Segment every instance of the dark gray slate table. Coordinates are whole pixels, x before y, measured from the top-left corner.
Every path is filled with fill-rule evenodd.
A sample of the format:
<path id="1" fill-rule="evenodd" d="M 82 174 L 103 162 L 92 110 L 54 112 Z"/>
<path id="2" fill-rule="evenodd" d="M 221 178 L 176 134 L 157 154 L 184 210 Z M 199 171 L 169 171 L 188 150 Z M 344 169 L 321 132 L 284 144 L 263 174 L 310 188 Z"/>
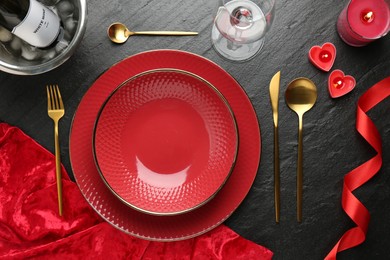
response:
<path id="1" fill-rule="evenodd" d="M 343 233 L 354 225 L 342 210 L 340 200 L 344 175 L 373 156 L 374 152 L 355 129 L 356 104 L 360 96 L 375 83 L 390 75 L 390 35 L 363 48 L 350 47 L 339 38 L 336 29 L 336 20 L 347 1 L 328 0 L 324 1 L 296 0 L 277 2 L 275 22 L 266 39 L 266 46 L 258 56 L 249 62 L 236 64 L 223 59 L 212 49 L 210 38 L 214 1 L 122 0 L 90 0 L 87 30 L 81 45 L 71 59 L 53 71 L 38 76 L 17 76 L 0 72 L 0 120 L 19 127 L 49 150 L 54 152 L 52 121 L 47 117 L 45 84 L 59 83 L 66 107 L 66 114 L 60 123 L 60 135 L 62 160 L 68 172 L 72 176 L 69 158 L 69 135 L 72 119 L 80 100 L 97 77 L 113 64 L 131 55 L 144 51 L 156 49 L 175 49 L 189 51 L 203 56 L 217 63 L 237 79 L 249 96 L 256 110 L 260 124 L 262 144 L 261 161 L 255 183 L 239 209 L 224 223 L 246 238 L 269 248 L 275 253 L 275 259 L 323 259 Z M 389 259 L 390 249 L 390 99 L 386 99 L 369 113 L 382 136 L 384 162 L 379 174 L 354 193 L 370 210 L 371 218 L 366 241 L 362 245 L 339 255 L 339 259 Z M 316 83 L 318 88 L 318 101 L 314 108 L 305 115 L 304 144 L 304 195 L 303 222 L 297 224 L 295 210 L 295 188 L 298 120 L 296 115 L 285 105 L 283 95 L 289 81 L 300 76 L 308 77 Z M 330 99 L 327 88 L 328 73 L 321 72 L 308 62 L 308 50 L 314 45 L 319 45 L 328 41 L 334 43 L 338 52 L 333 69 L 340 69 L 356 78 L 357 86 L 350 94 L 338 99 Z M 275 224 L 273 202 L 273 124 L 268 92 L 268 83 L 277 70 L 282 70 L 280 108 L 281 214 L 281 224 Z M 135 30 L 192 30 L 201 32 L 198 37 L 133 37 L 124 45 L 114 45 L 106 37 L 107 26 L 114 21 L 122 21 Z"/>

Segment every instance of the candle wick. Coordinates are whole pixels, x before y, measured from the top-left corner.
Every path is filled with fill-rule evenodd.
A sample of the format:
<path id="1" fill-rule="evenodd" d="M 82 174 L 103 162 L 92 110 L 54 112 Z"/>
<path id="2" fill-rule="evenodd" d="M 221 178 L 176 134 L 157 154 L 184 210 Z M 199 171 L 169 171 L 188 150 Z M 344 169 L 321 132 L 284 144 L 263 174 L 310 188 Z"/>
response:
<path id="1" fill-rule="evenodd" d="M 370 23 L 373 21 L 374 17 L 374 13 L 371 11 L 369 11 L 365 13 L 363 17 L 364 21 Z"/>

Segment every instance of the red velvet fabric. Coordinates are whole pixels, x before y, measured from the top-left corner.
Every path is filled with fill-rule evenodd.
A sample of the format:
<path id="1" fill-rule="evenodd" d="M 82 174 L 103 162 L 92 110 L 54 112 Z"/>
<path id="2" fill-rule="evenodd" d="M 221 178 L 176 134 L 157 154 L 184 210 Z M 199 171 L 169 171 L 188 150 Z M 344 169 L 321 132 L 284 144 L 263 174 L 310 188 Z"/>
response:
<path id="1" fill-rule="evenodd" d="M 75 183 L 70 180 L 67 174 L 63 174 L 64 208 L 64 217 L 59 217 L 58 212 L 54 156 L 25 134 L 19 129 L 1 122 L 0 127 L 0 259 L 104 259 L 271 259 L 273 254 L 270 250 L 245 239 L 241 237 L 226 226 L 222 225 L 205 234 L 195 238 L 176 242 L 155 242 L 143 240 L 123 233 L 102 220 L 83 198 Z"/>

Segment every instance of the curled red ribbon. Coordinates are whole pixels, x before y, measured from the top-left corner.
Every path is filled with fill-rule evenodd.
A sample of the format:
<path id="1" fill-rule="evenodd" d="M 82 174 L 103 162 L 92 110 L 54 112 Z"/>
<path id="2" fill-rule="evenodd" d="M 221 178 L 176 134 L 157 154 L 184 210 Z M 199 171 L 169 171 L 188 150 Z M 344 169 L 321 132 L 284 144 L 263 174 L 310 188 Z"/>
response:
<path id="1" fill-rule="evenodd" d="M 352 192 L 361 186 L 374 176 L 378 172 L 382 165 L 382 144 L 381 137 L 377 129 L 371 119 L 365 113 L 374 107 L 383 100 L 390 95 L 390 76 L 376 84 L 365 92 L 360 98 L 357 106 L 356 125 L 356 129 L 375 150 L 377 153 L 374 157 L 362 164 L 345 175 L 342 194 L 342 207 L 348 216 L 354 221 L 357 226 L 352 228 L 345 232 L 341 238 L 325 258 L 327 260 L 336 259 L 337 253 L 356 246 L 364 242 L 367 232 L 370 215 L 366 207 L 354 196 Z"/>

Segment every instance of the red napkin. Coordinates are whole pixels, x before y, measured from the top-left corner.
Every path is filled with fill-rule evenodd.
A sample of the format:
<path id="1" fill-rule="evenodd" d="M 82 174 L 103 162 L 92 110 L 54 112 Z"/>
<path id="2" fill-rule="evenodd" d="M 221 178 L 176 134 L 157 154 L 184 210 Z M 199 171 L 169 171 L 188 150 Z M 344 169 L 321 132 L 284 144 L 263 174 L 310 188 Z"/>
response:
<path id="1" fill-rule="evenodd" d="M 152 242 L 133 237 L 118 230 L 102 220 L 85 201 L 77 187 L 66 174 L 63 174 L 64 208 L 64 217 L 59 217 L 58 212 L 55 176 L 55 163 L 53 155 L 17 128 L 1 122 L 0 127 L 0 259 L 24 259 L 28 258 L 51 259 L 102 259 L 156 259 L 271 259 L 273 254 L 270 250 L 245 239 L 241 237 L 226 226 L 222 225 L 205 234 L 195 238 L 176 242 Z"/>

